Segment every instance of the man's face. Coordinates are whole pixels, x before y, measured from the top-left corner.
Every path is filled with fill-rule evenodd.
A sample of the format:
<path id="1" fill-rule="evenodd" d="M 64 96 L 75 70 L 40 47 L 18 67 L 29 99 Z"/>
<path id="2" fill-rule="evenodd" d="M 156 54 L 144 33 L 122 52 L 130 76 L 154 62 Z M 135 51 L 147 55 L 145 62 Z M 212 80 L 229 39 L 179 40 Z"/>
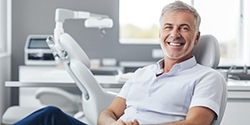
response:
<path id="1" fill-rule="evenodd" d="M 194 47 L 194 46 L 198 41 L 200 33 L 196 31 L 196 19 L 192 13 L 185 11 L 178 11 L 174 12 L 168 13 L 170 12 L 165 12 L 161 20 L 161 26 L 159 34 L 160 38 L 160 44 L 166 58 L 173 60 L 179 61 L 183 61 L 191 57 L 192 57 L 192 51 Z"/>

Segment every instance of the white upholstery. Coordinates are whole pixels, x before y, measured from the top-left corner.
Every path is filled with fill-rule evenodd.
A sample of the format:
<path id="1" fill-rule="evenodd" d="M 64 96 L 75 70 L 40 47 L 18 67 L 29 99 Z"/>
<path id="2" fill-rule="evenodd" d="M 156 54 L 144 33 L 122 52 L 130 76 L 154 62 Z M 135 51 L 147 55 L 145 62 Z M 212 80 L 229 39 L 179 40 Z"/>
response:
<path id="1" fill-rule="evenodd" d="M 211 35 L 202 35 L 198 43 L 195 47 L 193 51 L 193 55 L 195 56 L 197 61 L 199 64 L 214 68 L 217 68 L 218 65 L 220 60 L 220 52 L 218 40 L 213 36 Z M 212 125 L 220 125 L 220 123 L 223 117 L 225 111 L 227 100 L 227 85 L 225 84 L 223 84 L 223 92 L 222 99 L 223 99 L 220 106 L 220 113 L 218 117 L 218 118 L 213 121 Z M 217 83 L 220 84 L 222 83 Z"/>
<path id="2" fill-rule="evenodd" d="M 26 107 L 16 106 L 12 106 L 8 108 L 5 112 L 2 117 L 2 123 L 6 124 L 7 125 L 13 124 L 14 123 L 22 119 L 30 114 L 35 111 L 39 109 L 41 107 Z"/>
<path id="3" fill-rule="evenodd" d="M 210 35 L 202 35 L 198 43 L 195 47 L 193 51 L 193 54 L 196 58 L 197 62 L 203 65 L 214 68 L 217 68 L 218 65 L 220 60 L 220 53 L 219 44 L 217 40 L 214 36 Z"/>
<path id="4" fill-rule="evenodd" d="M 35 96 L 36 94 L 36 97 L 40 102 L 42 105 L 47 106 L 45 105 L 55 106 L 59 108 L 66 113 L 70 115 L 73 115 L 78 112 L 81 111 L 81 96 L 74 94 L 71 93 L 59 88 L 44 87 L 37 89 Z"/>
<path id="5" fill-rule="evenodd" d="M 47 106 L 45 105 L 50 105 L 58 107 L 66 113 L 73 116 L 74 115 L 78 112 L 81 111 L 81 97 L 78 95 L 72 94 L 64 90 L 57 88 L 53 88 L 41 87 L 43 88 L 39 88 L 36 93 L 36 98 L 40 101 L 42 105 Z M 12 124 L 22 119 L 30 114 L 35 111 L 41 108 L 42 107 L 32 107 L 16 106 L 12 106 L 8 108 L 3 115 L 2 119 L 2 123 L 6 124 L 7 125 Z"/>
<path id="6" fill-rule="evenodd" d="M 62 58 L 66 58 L 64 62 L 66 68 L 69 73 L 83 94 L 82 97 L 82 102 L 83 110 L 87 119 L 90 125 L 91 124 L 95 125 L 97 124 L 97 120 L 99 113 L 107 107 L 115 97 L 115 94 L 108 92 L 103 90 L 94 77 L 92 73 L 89 68 L 89 61 L 87 56 L 74 39 L 69 35 L 65 33 L 60 36 L 59 45 L 67 52 L 66 56 Z M 80 59 L 78 55 L 86 55 Z M 67 56 L 69 57 L 67 60 Z"/>

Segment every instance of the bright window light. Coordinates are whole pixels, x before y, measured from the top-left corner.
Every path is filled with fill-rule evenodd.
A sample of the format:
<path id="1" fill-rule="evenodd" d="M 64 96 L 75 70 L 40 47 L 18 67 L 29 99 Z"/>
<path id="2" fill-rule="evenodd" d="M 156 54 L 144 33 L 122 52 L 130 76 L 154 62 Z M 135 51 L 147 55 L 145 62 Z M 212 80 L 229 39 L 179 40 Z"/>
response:
<path id="1" fill-rule="evenodd" d="M 239 34 L 241 33 L 240 24 L 240 0 L 234 0 L 230 1 L 226 0 L 211 0 L 207 1 L 201 0 L 195 0 L 194 2 L 194 6 L 197 10 L 201 16 L 201 26 L 200 28 L 201 34 L 212 34 L 218 39 L 220 46 L 221 62 L 220 60 L 221 65 L 239 64 L 243 62 L 241 60 L 240 51 L 241 49 L 239 45 L 241 45 L 240 42 L 241 42 Z"/>
<path id="2" fill-rule="evenodd" d="M 246 63 L 242 61 L 244 57 L 242 56 L 244 44 L 243 39 L 241 34 L 244 34 L 242 28 L 243 22 L 241 19 L 243 14 L 241 10 L 241 4 L 244 0 L 234 0 L 230 1 L 226 0 L 182 0 L 182 1 L 195 7 L 199 13 L 201 17 L 201 28 L 200 26 L 201 35 L 207 34 L 211 34 L 215 36 L 218 40 L 220 45 L 220 50 L 221 58 L 220 65 L 230 65 L 234 64 L 238 65 L 242 65 Z M 162 8 L 167 4 L 176 1 L 174 0 L 120 0 L 119 6 L 120 26 L 120 43 L 125 44 L 160 44 L 158 39 L 159 35 L 159 19 Z"/>
<path id="3" fill-rule="evenodd" d="M 159 27 L 159 20 L 161 12 L 161 9 L 167 4 L 174 1 L 175 0 L 120 0 L 120 11 L 119 9 L 120 15 L 120 42 L 124 44 L 159 44 L 158 40 L 159 34 L 158 35 Z M 187 0 L 185 1 L 189 1 L 191 0 Z"/>

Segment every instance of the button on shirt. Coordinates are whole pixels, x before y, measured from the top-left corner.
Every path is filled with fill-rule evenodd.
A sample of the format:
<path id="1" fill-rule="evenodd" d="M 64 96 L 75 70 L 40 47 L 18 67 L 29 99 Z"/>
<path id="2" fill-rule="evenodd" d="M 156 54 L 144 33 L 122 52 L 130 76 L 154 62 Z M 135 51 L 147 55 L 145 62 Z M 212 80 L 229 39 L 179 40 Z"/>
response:
<path id="1" fill-rule="evenodd" d="M 126 108 L 123 115 L 119 118 L 125 121 L 130 121 L 136 119 L 138 120 L 140 124 L 159 124 L 172 122 L 177 121 L 184 120 L 187 114 L 188 110 L 192 107 L 197 106 L 201 106 L 206 107 L 214 111 L 218 116 L 219 112 L 219 108 L 222 98 L 222 88 L 225 81 L 221 74 L 215 70 L 201 65 L 196 62 L 195 57 L 193 57 L 190 59 L 185 61 L 178 64 L 175 64 L 169 72 L 158 76 L 156 75 L 163 72 L 163 65 L 164 61 L 161 60 L 155 64 L 147 66 L 143 68 L 138 69 L 130 79 L 125 83 L 118 96 L 126 99 Z"/>

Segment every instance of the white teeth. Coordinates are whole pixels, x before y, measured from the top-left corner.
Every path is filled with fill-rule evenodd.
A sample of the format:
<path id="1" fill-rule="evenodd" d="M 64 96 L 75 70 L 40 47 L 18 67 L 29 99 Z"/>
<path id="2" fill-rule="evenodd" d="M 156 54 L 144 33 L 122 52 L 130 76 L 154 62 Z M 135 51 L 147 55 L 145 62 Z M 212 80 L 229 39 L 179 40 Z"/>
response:
<path id="1" fill-rule="evenodd" d="M 173 46 L 181 46 L 181 43 L 174 43 L 170 42 L 169 44 Z"/>

